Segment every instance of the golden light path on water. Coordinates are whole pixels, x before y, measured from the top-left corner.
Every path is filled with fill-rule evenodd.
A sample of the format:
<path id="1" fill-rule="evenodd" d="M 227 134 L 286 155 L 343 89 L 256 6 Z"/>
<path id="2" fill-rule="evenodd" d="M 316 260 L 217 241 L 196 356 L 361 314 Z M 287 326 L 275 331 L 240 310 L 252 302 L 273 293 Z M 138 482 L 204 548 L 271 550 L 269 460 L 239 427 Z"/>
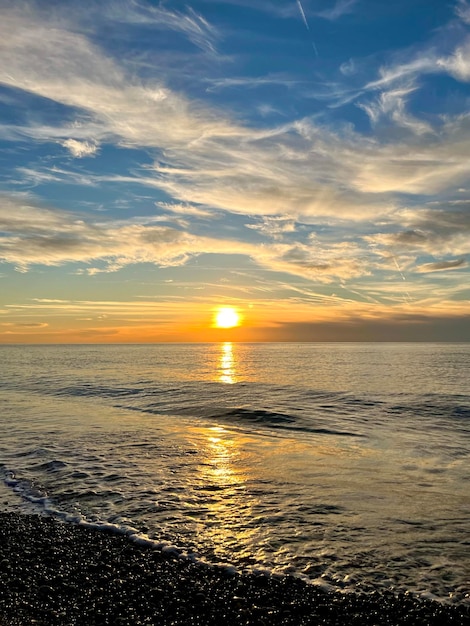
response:
<path id="1" fill-rule="evenodd" d="M 190 433 L 200 452 L 200 458 L 196 491 L 200 498 L 193 520 L 195 524 L 194 531 L 198 545 L 212 546 L 214 560 L 220 562 L 235 562 L 238 567 L 252 567 L 284 573 L 292 571 L 292 563 L 306 529 L 286 527 L 285 509 L 286 497 L 273 488 L 273 483 L 289 484 L 291 493 L 287 498 L 287 505 L 293 509 L 304 506 L 305 490 L 309 490 L 312 478 L 312 467 L 305 467 L 305 458 L 316 458 L 314 473 L 328 471 L 326 466 L 331 465 L 331 480 L 336 481 L 339 467 L 347 460 L 349 453 L 333 445 L 328 446 L 305 442 L 284 436 L 267 436 L 261 441 L 243 428 L 234 428 L 214 425 L 195 429 Z M 313 554 L 324 547 L 326 538 L 324 528 L 310 530 L 309 552 Z M 298 560 L 302 567 L 307 566 L 312 558 L 303 556 Z"/>
<path id="2" fill-rule="evenodd" d="M 266 432 L 264 437 L 257 436 L 252 432 L 249 424 L 235 422 L 224 425 L 197 426 L 191 429 L 191 437 L 202 455 L 198 468 L 198 490 L 202 499 L 193 519 L 196 525 L 194 530 L 200 544 L 213 546 L 215 560 L 225 561 L 230 553 L 236 564 L 287 572 L 291 568 L 284 563 L 279 567 L 274 556 L 279 550 L 287 556 L 299 541 L 300 529 L 284 531 L 282 540 L 278 535 L 279 525 L 284 525 L 282 500 L 268 483 L 262 489 L 266 474 L 283 484 L 286 480 L 285 471 L 288 466 L 293 489 L 296 493 L 291 495 L 293 507 L 301 506 L 304 489 L 311 479 L 311 469 L 305 466 L 305 459 L 315 456 L 317 472 L 327 458 L 335 465 L 334 459 L 341 458 L 345 453 L 341 446 L 302 441 L 292 433 L 281 431 L 274 433 Z M 213 370 L 213 381 L 231 386 L 244 380 L 247 364 L 240 360 L 243 354 L 235 343 L 225 342 L 214 351 Z M 323 542 L 323 533 L 315 533 L 315 541 Z"/>
<path id="3" fill-rule="evenodd" d="M 221 351 L 219 359 L 219 372 L 218 381 L 224 383 L 229 384 L 233 384 L 237 381 L 236 370 L 236 362 L 232 342 L 226 342 L 221 345 Z"/>

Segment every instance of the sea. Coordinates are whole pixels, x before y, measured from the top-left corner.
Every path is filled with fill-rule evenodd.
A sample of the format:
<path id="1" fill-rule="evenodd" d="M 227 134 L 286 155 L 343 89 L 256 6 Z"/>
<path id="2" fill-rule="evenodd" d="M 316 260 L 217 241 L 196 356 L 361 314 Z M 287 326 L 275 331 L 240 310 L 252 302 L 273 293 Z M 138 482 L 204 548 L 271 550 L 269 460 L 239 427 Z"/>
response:
<path id="1" fill-rule="evenodd" d="M 346 593 L 391 590 L 458 604 L 470 604 L 470 344 L 378 343 L 218 343 L 198 344 L 0 346 L 0 508 L 36 513 L 129 535 L 129 539 L 220 567 L 275 576 L 295 575 L 314 585 Z"/>

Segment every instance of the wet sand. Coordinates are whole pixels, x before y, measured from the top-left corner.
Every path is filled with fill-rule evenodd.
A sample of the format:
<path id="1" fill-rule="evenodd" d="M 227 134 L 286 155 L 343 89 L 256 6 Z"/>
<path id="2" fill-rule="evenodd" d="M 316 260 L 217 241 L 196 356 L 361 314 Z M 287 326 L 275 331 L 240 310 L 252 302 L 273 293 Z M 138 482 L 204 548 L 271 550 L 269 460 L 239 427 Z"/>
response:
<path id="1" fill-rule="evenodd" d="M 260 625 L 354 625 L 467 626 L 470 622 L 470 606 L 448 606 L 403 595 L 384 593 L 369 595 L 328 593 L 292 577 L 278 578 L 256 575 L 237 575 L 223 569 L 210 567 L 133 543 L 123 536 L 56 521 L 50 518 L 7 512 L 0 514 L 0 626 L 37 624 L 46 625 L 141 625 Z"/>

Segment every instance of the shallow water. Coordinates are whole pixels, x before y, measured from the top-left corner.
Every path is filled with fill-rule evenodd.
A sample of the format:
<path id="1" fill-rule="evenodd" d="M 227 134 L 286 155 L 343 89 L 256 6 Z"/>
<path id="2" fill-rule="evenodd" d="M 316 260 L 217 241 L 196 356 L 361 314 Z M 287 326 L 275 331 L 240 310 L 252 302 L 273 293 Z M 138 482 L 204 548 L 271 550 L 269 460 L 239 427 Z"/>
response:
<path id="1" fill-rule="evenodd" d="M 143 346 L 2 346 L 0 352 L 4 367 L 0 400 L 0 469 L 10 496 L 38 511 L 100 525 L 112 525 L 208 561 L 230 563 L 238 568 L 297 574 L 315 583 L 347 590 L 395 589 L 409 591 L 451 602 L 468 602 L 470 569 L 470 498 L 468 494 L 470 443 L 470 344 L 227 344 L 169 345 Z"/>

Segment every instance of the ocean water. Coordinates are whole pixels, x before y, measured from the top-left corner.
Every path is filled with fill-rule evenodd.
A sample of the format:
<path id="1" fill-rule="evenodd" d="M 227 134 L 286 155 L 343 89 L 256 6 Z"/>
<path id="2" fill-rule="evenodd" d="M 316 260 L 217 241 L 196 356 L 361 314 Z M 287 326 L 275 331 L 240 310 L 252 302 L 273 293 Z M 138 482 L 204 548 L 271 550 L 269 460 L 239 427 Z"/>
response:
<path id="1" fill-rule="evenodd" d="M 453 603 L 470 603 L 470 344 L 229 344 L 101 346 L 2 346 L 0 390 L 0 476 L 5 494 L 21 508 L 81 523 L 113 528 L 135 539 L 180 552 L 183 557 L 278 575 L 293 574 L 315 584 L 350 592 L 388 589 L 413 593 Z"/>

